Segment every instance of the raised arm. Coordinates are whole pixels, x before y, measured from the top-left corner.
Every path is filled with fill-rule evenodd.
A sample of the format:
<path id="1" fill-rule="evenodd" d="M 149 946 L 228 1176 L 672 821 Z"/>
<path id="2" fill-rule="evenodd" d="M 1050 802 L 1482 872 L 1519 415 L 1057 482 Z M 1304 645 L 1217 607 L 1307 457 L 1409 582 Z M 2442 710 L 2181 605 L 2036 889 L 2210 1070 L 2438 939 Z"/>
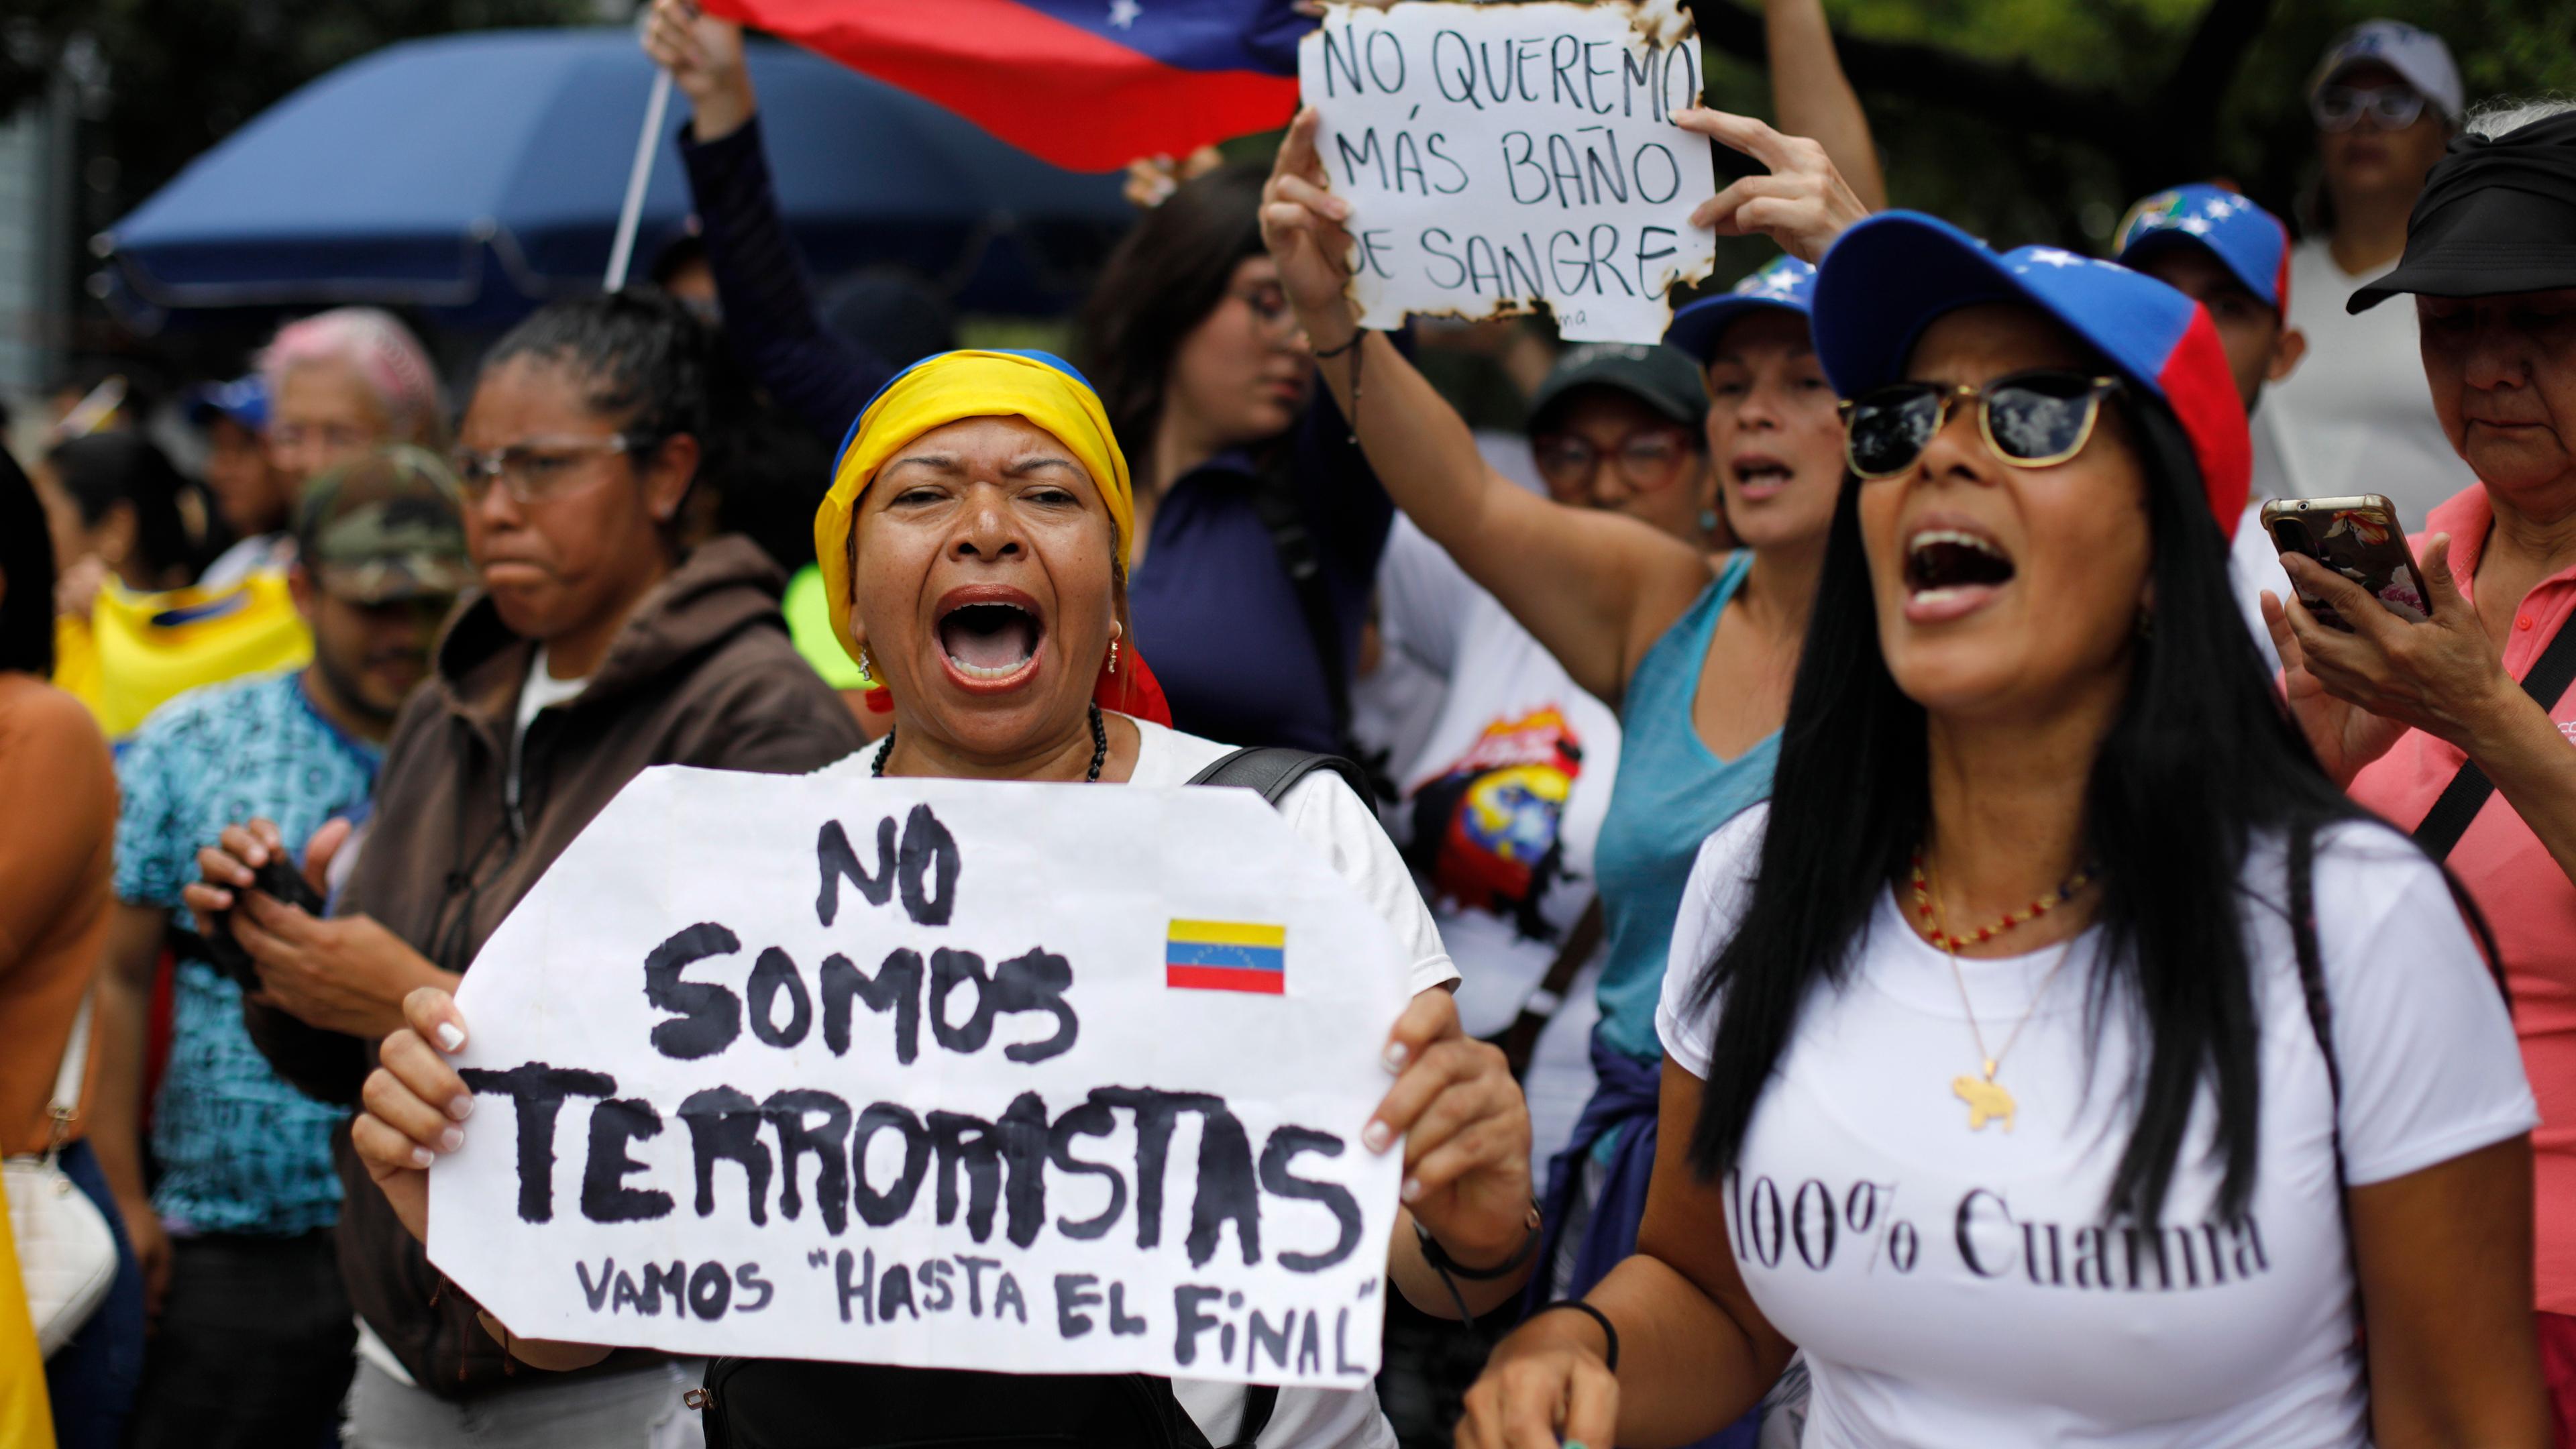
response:
<path id="1" fill-rule="evenodd" d="M 1821 0 L 1767 0 L 1765 7 L 1765 40 L 1777 125 L 1782 132 L 1816 140 L 1860 201 L 1873 211 L 1888 205 L 1885 184 L 1865 113 L 1841 65 Z"/>
<path id="2" fill-rule="evenodd" d="M 1314 140 L 1319 117 L 1307 110 L 1292 126 L 1265 192 L 1262 230 L 1302 325 L 1326 361 L 1320 370 L 1344 416 L 1355 419 L 1362 448 L 1395 503 L 1546 646 L 1584 689 L 1608 701 L 1620 697 L 1633 658 L 1707 584 L 1707 564 L 1697 550 L 1631 518 L 1562 506 L 1518 488 L 1486 467 L 1466 424 L 1385 336 L 1360 329 L 1345 293 L 1349 203 L 1330 194 Z"/>
<path id="3" fill-rule="evenodd" d="M 1720 1430 L 1750 1409 L 1777 1378 L 1794 1349 L 1755 1307 L 1736 1268 L 1719 1190 L 1698 1180 L 1686 1158 L 1700 1104 L 1701 1082 L 1668 1058 L 1663 1065 L 1659 1111 L 1662 1128 L 1636 1251 L 1584 1298 L 1619 1331 L 1616 1375 L 1607 1364 L 1608 1337 L 1587 1314 L 1562 1309 L 1537 1315 L 1497 1347 L 1484 1374 L 1469 1392 L 1457 1440 L 1462 1449 L 1510 1449 L 1547 1443 L 1651 1447 L 1691 1443 Z"/>
<path id="4" fill-rule="evenodd" d="M 739 24 L 702 16 L 689 0 L 656 0 L 643 42 L 649 55 L 668 70 L 693 106 L 693 119 L 680 136 L 680 149 L 723 314 L 725 340 L 739 362 L 771 396 L 826 439 L 837 440 L 893 369 L 882 359 L 850 344 L 824 328 L 800 257 L 780 213 L 766 158 Z"/>

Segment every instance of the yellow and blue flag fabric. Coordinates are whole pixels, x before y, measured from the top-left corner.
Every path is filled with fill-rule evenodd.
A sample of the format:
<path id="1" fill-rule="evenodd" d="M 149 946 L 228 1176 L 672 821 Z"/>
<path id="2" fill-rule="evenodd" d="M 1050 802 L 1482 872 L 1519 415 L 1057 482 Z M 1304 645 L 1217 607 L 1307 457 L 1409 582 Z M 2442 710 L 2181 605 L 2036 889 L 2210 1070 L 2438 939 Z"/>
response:
<path id="1" fill-rule="evenodd" d="M 124 740 L 158 705 L 187 690 L 250 674 L 299 666 L 310 660 L 311 640 L 283 572 L 262 570 L 225 590 L 191 588 L 159 593 L 133 593 L 112 582 L 100 591 L 89 617 L 57 619 L 55 684 L 87 705 L 112 743 Z"/>

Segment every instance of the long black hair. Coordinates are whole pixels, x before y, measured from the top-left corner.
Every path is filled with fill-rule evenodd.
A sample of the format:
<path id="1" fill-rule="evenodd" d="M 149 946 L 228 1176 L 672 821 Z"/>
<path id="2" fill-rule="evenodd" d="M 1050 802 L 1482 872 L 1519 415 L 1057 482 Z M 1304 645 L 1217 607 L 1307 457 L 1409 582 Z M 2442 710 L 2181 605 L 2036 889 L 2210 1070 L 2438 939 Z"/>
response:
<path id="1" fill-rule="evenodd" d="M 1237 265 L 1263 252 L 1258 209 L 1267 174 L 1266 164 L 1234 163 L 1189 181 L 1143 217 L 1112 253 L 1079 318 L 1077 362 L 1092 381 L 1132 468 L 1141 470 L 1151 457 L 1155 431 L 1161 419 L 1167 378 L 1182 340 L 1222 302 Z"/>
<path id="2" fill-rule="evenodd" d="M 110 431 L 70 439 L 56 445 L 46 456 L 47 465 L 76 506 L 84 526 L 95 526 L 119 505 L 131 507 L 136 523 L 136 548 L 153 588 L 166 588 L 193 576 L 204 561 L 201 538 L 188 526 L 188 513 L 195 509 L 194 486 L 159 447 L 138 432 Z"/>
<path id="3" fill-rule="evenodd" d="M 54 597 L 56 569 L 44 510 L 29 479 L 6 449 L 0 449 L 0 671 L 16 671 L 48 679 L 54 668 Z"/>
<path id="4" fill-rule="evenodd" d="M 2153 544 L 2153 634 L 2138 644 L 2127 694 L 2089 774 L 2081 833 L 2084 856 L 2099 864 L 2100 969 L 2087 986 L 2086 1024 L 2097 1043 L 2115 1005 L 2132 1004 L 2145 1030 L 2141 1066 L 2125 1088 L 2136 1117 L 2104 1210 L 2151 1225 L 2161 1212 L 2202 1084 L 2215 1089 L 2221 1215 L 2235 1221 L 2251 1199 L 2257 1167 L 2260 1029 L 2245 931 L 2244 867 L 2255 839 L 2367 816 L 2333 785 L 2271 689 L 2229 585 L 2226 544 L 2205 504 L 2200 470 L 2181 426 L 2160 402 L 2130 387 L 2116 402 L 2147 479 L 2145 510 Z M 1901 691 L 1885 666 L 1855 501 L 1862 484 L 1846 475 L 1784 729 L 1757 878 L 1742 923 L 1694 985 L 1697 1011 L 1724 997 L 1690 1154 L 1695 1171 L 1711 1179 L 1735 1166 L 1751 1116 L 1813 987 L 1847 980 L 1874 906 L 1923 838 L 1930 815 L 1925 711 Z"/>

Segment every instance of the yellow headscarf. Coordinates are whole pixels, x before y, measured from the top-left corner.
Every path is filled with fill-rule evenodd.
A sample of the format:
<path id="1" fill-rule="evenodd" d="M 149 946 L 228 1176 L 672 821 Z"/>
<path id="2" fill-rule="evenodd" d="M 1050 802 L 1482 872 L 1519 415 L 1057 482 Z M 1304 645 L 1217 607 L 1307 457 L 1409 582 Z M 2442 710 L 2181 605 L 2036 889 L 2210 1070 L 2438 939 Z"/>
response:
<path id="1" fill-rule="evenodd" d="M 858 646 L 849 628 L 852 596 L 848 542 L 860 498 L 889 459 L 921 435 L 953 422 L 980 417 L 1019 417 L 1055 436 L 1075 456 L 1096 483 L 1117 529 L 1117 546 L 1124 549 L 1134 533 L 1132 480 L 1099 396 L 1071 365 L 1040 351 L 958 350 L 923 359 L 888 383 L 865 408 L 842 445 L 831 488 L 815 516 L 815 547 L 835 634 L 845 651 L 858 658 Z"/>

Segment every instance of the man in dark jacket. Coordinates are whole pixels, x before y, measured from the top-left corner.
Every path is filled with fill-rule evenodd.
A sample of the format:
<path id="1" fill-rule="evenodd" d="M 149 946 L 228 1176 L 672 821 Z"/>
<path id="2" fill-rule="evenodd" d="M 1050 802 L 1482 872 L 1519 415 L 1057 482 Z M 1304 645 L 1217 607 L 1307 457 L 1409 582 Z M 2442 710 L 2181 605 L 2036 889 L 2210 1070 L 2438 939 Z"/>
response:
<path id="1" fill-rule="evenodd" d="M 682 554 L 671 530 L 694 475 L 705 425 L 699 328 L 666 300 L 624 295 L 554 304 L 495 345 L 461 433 L 468 541 L 485 585 L 446 627 L 433 681 L 408 703 L 389 742 L 363 838 L 327 921 L 247 889 L 247 871 L 284 846 L 258 823 L 229 830 L 188 900 L 204 916 L 240 904 L 229 925 L 258 963 L 266 990 L 245 1008 L 253 1038 L 287 1080 L 322 1100 L 354 1104 L 378 1041 L 413 985 L 454 983 L 501 920 L 608 801 L 641 770 L 664 763 L 785 773 L 813 770 L 858 748 L 862 738 L 846 706 L 793 651 L 778 605 L 780 574 L 748 540 L 723 536 Z M 578 1375 L 508 1374 L 504 1355 L 403 1230 L 349 1149 L 344 1130 L 334 1148 L 345 1192 L 338 1256 L 362 1325 L 347 1444 L 642 1442 L 677 1411 L 681 1371 L 656 1355 L 622 1354 Z M 337 824 L 315 834 L 304 868 L 318 878 L 352 848 Z"/>

